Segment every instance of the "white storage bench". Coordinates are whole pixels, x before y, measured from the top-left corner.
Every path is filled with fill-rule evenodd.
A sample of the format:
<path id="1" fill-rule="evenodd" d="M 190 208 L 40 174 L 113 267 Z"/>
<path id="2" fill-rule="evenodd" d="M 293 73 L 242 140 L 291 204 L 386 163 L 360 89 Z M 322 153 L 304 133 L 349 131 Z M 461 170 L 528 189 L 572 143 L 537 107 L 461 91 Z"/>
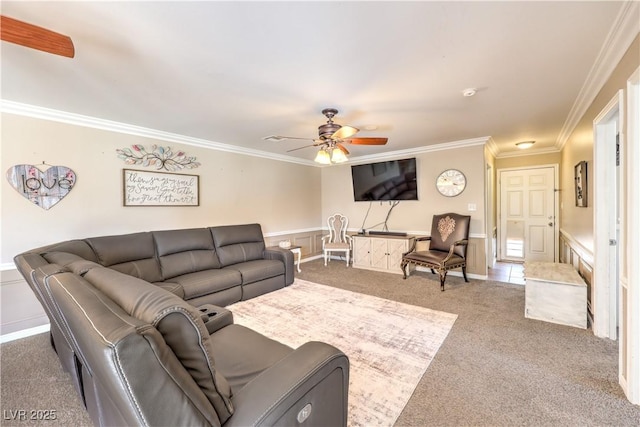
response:
<path id="1" fill-rule="evenodd" d="M 571 264 L 543 262 L 528 262 L 524 264 L 525 288 L 525 317 L 585 329 L 587 328 L 587 285 Z"/>

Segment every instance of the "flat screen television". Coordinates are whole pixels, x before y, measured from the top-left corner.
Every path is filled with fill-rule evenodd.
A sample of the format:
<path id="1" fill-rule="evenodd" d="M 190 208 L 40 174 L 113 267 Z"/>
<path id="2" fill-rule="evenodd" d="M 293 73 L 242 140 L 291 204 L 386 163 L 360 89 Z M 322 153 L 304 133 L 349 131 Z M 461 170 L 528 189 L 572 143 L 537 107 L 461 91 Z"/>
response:
<path id="1" fill-rule="evenodd" d="M 416 158 L 404 159 L 356 165 L 352 165 L 352 177 L 354 197 L 354 201 L 385 201 L 418 200 L 418 196 L 416 175 Z"/>

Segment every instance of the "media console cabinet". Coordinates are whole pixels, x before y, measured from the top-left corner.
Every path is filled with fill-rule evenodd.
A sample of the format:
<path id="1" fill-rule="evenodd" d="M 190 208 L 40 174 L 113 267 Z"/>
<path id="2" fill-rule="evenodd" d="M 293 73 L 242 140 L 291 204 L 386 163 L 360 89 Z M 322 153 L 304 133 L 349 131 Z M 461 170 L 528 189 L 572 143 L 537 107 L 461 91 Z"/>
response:
<path id="1" fill-rule="evenodd" d="M 562 263 L 540 262 L 526 262 L 524 266 L 525 286 L 525 317 L 585 329 L 587 328 L 587 286 L 572 265 Z"/>
<path id="2" fill-rule="evenodd" d="M 408 252 L 413 243 L 415 236 L 379 235 L 360 234 L 356 235 L 352 235 L 353 243 L 353 267 L 378 271 L 402 274 L 400 266 L 403 253 Z"/>

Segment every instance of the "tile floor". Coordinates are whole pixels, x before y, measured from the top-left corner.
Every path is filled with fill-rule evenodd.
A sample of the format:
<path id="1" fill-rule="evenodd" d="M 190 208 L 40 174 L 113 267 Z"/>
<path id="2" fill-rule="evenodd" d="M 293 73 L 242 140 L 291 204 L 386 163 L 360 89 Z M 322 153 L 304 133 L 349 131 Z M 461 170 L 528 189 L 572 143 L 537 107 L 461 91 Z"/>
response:
<path id="1" fill-rule="evenodd" d="M 525 284 L 524 278 L 523 267 L 523 263 L 501 262 L 497 262 L 494 267 L 488 270 L 488 280 L 492 280 L 509 283 L 523 285 Z"/>

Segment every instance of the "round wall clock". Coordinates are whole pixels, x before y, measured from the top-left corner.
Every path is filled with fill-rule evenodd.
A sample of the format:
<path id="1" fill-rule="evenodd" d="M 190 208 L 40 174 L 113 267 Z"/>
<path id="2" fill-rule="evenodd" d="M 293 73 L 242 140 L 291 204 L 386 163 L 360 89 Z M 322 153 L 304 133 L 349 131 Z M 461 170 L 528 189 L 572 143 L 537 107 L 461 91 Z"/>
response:
<path id="1" fill-rule="evenodd" d="M 459 195 L 466 188 L 466 178 L 464 174 L 458 170 L 454 169 L 448 169 L 443 172 L 437 177 L 436 186 L 439 192 L 443 195 L 449 197 L 453 197 Z"/>

